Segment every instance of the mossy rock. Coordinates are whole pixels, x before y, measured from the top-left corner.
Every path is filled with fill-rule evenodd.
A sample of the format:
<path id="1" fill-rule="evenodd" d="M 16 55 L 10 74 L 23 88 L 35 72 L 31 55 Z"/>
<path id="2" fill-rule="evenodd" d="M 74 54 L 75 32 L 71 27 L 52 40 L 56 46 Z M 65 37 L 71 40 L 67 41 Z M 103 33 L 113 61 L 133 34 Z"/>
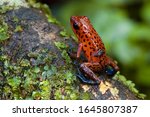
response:
<path id="1" fill-rule="evenodd" d="M 70 58 L 68 54 L 68 50 L 77 48 L 77 44 L 74 39 L 67 35 L 66 31 L 64 29 L 60 24 L 50 13 L 49 9 L 46 7 L 38 4 L 38 9 L 30 7 L 31 8 L 22 7 L 15 9 L 10 9 L 7 11 L 1 13 L 0 17 L 2 20 L 1 27 L 5 27 L 6 36 L 2 36 L 4 35 L 4 31 L 1 33 L 0 31 L 0 37 L 3 37 L 0 42 L 0 99 L 139 99 L 137 94 L 131 92 L 129 88 L 119 81 L 117 80 L 120 76 L 116 74 L 117 79 L 107 78 L 107 76 L 103 75 L 104 79 L 105 79 L 100 85 L 94 86 L 82 84 L 76 77 L 76 66 L 72 63 L 76 62 Z"/>

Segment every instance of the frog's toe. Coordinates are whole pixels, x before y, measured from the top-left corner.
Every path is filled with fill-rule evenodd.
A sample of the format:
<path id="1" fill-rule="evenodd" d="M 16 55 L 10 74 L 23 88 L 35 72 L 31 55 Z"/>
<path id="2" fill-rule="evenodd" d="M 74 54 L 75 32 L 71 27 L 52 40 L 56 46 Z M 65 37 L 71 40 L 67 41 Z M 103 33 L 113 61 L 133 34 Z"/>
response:
<path id="1" fill-rule="evenodd" d="M 77 76 L 81 82 L 85 84 L 96 85 L 100 84 L 100 81 L 94 81 L 86 78 L 85 76 L 77 75 Z"/>

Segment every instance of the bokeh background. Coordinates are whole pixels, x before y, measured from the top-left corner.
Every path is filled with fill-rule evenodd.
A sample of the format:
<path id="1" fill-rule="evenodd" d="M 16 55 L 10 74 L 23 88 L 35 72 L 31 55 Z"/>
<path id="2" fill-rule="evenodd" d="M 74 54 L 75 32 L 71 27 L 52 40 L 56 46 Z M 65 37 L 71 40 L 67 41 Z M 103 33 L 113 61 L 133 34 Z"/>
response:
<path id="1" fill-rule="evenodd" d="M 150 1 L 148 0 L 39 0 L 40 2 L 47 3 L 50 7 L 54 16 L 56 17 L 67 30 L 69 34 L 73 34 L 70 25 L 70 16 L 75 15 L 83 15 L 88 16 L 91 22 L 101 37 L 107 49 L 107 53 L 112 57 L 118 61 L 121 70 L 121 74 L 123 74 L 128 80 L 132 80 L 136 85 L 136 87 L 141 93 L 145 93 L 147 95 L 146 99 L 150 99 Z"/>

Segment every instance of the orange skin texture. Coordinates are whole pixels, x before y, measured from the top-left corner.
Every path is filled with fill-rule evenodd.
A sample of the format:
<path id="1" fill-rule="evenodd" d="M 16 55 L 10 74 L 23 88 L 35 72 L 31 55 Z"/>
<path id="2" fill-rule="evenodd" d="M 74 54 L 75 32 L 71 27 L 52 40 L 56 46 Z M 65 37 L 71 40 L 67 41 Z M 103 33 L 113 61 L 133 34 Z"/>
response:
<path id="1" fill-rule="evenodd" d="M 117 72 L 119 70 L 118 66 L 116 64 L 111 58 L 106 55 L 106 52 L 105 47 L 102 41 L 102 40 L 98 34 L 95 30 L 90 22 L 90 20 L 85 16 L 72 16 L 70 19 L 70 21 L 73 31 L 77 37 L 78 39 L 79 44 L 77 54 L 77 58 L 79 58 L 81 53 L 81 51 L 83 51 L 85 56 L 86 57 L 88 61 L 86 63 L 82 63 L 80 66 L 81 71 L 88 77 L 96 81 L 100 82 L 100 79 L 96 76 L 94 72 L 99 72 L 103 70 L 106 66 L 110 66 L 114 68 Z"/>

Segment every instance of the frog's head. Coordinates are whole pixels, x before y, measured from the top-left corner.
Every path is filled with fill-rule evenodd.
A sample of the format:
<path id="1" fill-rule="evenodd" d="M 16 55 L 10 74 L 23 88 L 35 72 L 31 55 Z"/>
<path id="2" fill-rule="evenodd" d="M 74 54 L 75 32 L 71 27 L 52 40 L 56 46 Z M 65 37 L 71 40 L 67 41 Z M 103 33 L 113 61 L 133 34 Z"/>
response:
<path id="1" fill-rule="evenodd" d="M 89 32 L 89 31 L 91 28 L 91 24 L 89 19 L 87 18 L 89 17 L 83 16 L 71 16 L 70 21 L 72 28 L 78 39 L 80 39 L 83 33 L 85 33 Z"/>

